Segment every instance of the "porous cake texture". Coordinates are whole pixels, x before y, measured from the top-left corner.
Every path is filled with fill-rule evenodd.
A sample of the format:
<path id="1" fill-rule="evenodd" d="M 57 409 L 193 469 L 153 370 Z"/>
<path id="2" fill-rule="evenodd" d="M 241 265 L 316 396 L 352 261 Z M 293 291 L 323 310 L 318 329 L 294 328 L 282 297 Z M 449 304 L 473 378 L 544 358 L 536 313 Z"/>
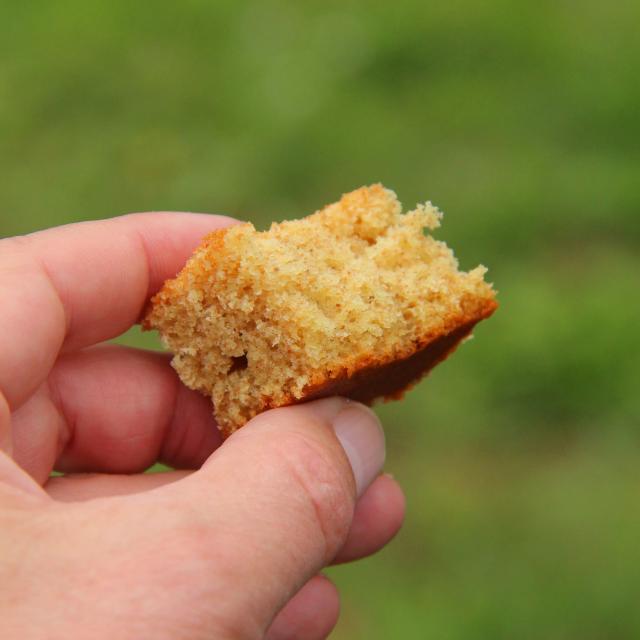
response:
<path id="1" fill-rule="evenodd" d="M 267 232 L 259 232 L 249 223 L 235 226 L 210 233 L 176 278 L 168 281 L 154 298 L 143 325 L 158 330 L 166 346 L 174 353 L 172 364 L 185 384 L 211 397 L 217 422 L 226 437 L 263 410 L 330 395 L 343 395 L 369 404 L 377 398 L 397 398 L 468 336 L 475 324 L 497 308 L 493 287 L 482 279 L 486 270 L 482 265 L 469 272 L 460 272 L 454 254 L 444 243 L 423 232 L 438 228 L 442 214 L 429 202 L 403 215 L 395 193 L 377 184 L 345 194 L 339 201 L 303 219 L 273 224 Z"/>

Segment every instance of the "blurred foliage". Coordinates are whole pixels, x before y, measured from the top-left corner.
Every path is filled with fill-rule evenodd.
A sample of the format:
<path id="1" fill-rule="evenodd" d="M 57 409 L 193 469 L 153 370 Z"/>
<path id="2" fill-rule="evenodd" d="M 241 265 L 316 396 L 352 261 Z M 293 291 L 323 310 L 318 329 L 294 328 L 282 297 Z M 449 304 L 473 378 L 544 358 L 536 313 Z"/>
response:
<path id="1" fill-rule="evenodd" d="M 23 233 L 57 224 L 116 215 L 127 211 L 168 209 L 225 212 L 265 226 L 269 221 L 307 213 L 359 185 L 379 181 L 395 189 L 408 206 L 429 197 L 447 213 L 440 235 L 455 247 L 464 268 L 485 261 L 500 292 L 501 308 L 459 352 L 400 402 L 379 409 L 388 427 L 388 467 L 408 489 L 408 521 L 396 542 L 374 559 L 330 571 L 343 591 L 344 612 L 334 638 L 546 639 L 639 638 L 640 530 L 640 340 L 640 84 L 638 80 L 640 5 L 633 0 L 568 2 L 387 2 L 157 2 L 42 0 L 0 6 L 0 235 Z M 123 341 L 133 344 L 157 344 L 134 330 Z"/>

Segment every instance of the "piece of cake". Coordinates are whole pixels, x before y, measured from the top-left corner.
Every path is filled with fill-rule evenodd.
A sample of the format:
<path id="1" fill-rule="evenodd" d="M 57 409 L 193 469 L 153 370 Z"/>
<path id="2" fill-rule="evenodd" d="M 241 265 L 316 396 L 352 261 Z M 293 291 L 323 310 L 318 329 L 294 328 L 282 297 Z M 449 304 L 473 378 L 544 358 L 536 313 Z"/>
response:
<path id="1" fill-rule="evenodd" d="M 495 292 L 483 279 L 486 270 L 482 265 L 467 273 L 459 270 L 451 249 L 422 230 L 438 228 L 441 214 L 430 202 L 404 214 L 394 193 L 378 184 L 345 194 L 341 200 L 304 219 L 275 223 L 265 232 L 257 232 L 251 223 L 234 226 L 210 233 L 176 278 L 166 282 L 145 317 L 144 327 L 158 329 L 165 345 L 174 353 L 172 364 L 185 384 L 211 397 L 217 422 L 226 437 L 263 410 L 331 395 L 346 396 L 368 404 L 379 398 L 398 398 L 469 335 L 475 324 L 496 310 Z"/>

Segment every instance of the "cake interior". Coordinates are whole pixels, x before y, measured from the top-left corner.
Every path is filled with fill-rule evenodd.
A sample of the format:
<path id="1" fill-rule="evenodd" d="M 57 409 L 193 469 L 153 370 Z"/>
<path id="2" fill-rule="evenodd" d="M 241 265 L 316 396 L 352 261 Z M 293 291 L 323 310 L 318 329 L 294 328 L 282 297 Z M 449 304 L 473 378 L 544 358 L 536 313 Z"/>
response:
<path id="1" fill-rule="evenodd" d="M 435 339 L 490 314 L 495 306 L 492 287 L 484 281 L 484 266 L 462 273 L 450 248 L 423 231 L 437 229 L 442 214 L 428 202 L 403 215 L 395 194 L 378 184 L 347 194 L 338 202 L 306 218 L 272 225 L 269 231 L 259 233 L 249 223 L 211 234 L 207 242 L 196 252 L 183 272 L 157 296 L 147 324 L 159 329 L 167 346 L 175 353 L 174 366 L 186 384 L 211 396 L 222 428 L 231 432 L 265 407 L 290 403 L 334 380 L 351 376 L 362 367 L 376 366 L 409 356 Z"/>

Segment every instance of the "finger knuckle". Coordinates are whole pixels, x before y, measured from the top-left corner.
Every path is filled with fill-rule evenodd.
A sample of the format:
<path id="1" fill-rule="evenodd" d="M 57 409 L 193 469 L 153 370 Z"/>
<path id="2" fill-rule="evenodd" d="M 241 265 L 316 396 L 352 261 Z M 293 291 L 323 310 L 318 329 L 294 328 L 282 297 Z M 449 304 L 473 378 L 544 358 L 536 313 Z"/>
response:
<path id="1" fill-rule="evenodd" d="M 319 535 L 324 546 L 326 560 L 332 558 L 340 547 L 348 532 L 353 514 L 354 500 L 352 481 L 346 461 L 330 450 L 310 434 L 297 432 L 287 434 L 280 442 L 280 461 L 285 467 L 289 481 L 297 498 L 298 507 L 307 515 L 306 522 L 315 535 Z"/>

